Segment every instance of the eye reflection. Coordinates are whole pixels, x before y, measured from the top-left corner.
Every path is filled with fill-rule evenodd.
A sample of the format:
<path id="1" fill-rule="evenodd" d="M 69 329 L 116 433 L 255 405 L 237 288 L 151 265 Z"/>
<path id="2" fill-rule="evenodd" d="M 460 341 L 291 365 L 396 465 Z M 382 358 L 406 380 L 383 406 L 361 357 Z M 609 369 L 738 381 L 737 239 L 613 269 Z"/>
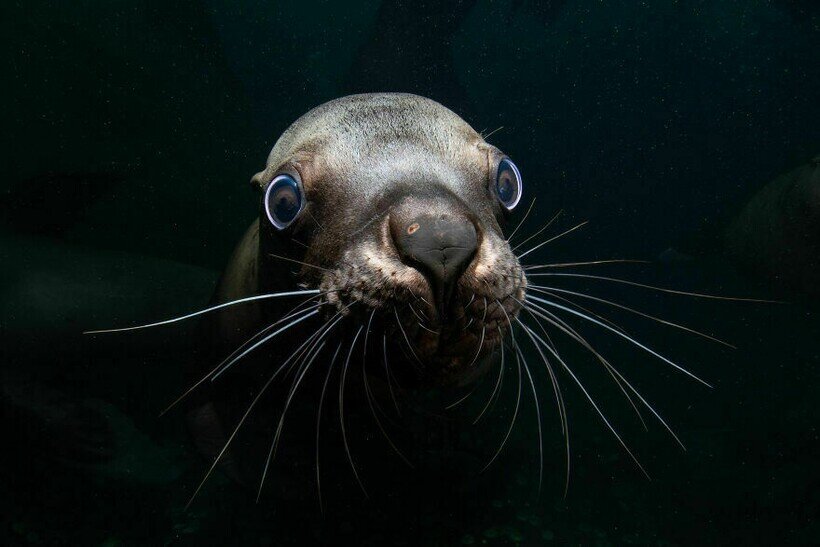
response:
<path id="1" fill-rule="evenodd" d="M 522 190 L 522 182 L 520 173 L 515 165 L 509 159 L 505 158 L 500 161 L 497 173 L 495 186 L 496 194 L 501 204 L 506 210 L 510 211 L 517 205 L 521 198 Z"/>
<path id="2" fill-rule="evenodd" d="M 281 230 L 290 225 L 298 216 L 304 206 L 304 196 L 300 185 L 293 176 L 283 174 L 276 177 L 268 186 L 265 197 L 265 205 L 267 217 L 276 228 Z"/>

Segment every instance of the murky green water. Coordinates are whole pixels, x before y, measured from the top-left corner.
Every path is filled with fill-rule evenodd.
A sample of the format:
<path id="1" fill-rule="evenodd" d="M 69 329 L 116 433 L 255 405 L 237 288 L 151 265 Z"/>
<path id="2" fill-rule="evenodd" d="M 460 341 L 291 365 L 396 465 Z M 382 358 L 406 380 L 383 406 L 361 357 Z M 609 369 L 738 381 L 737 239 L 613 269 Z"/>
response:
<path id="1" fill-rule="evenodd" d="M 418 545 L 690 545 L 813 544 L 819 540 L 817 484 L 820 315 L 817 292 L 783 285 L 707 247 L 689 246 L 694 234 L 717 232 L 759 188 L 820 153 L 820 83 L 818 7 L 808 0 L 667 2 L 517 1 L 258 2 L 125 0 L 105 2 L 2 2 L 2 176 L 0 180 L 0 359 L 3 369 L 0 539 L 7 545 L 311 544 Z M 115 337 L 82 337 L 85 329 L 150 321 L 205 306 L 231 249 L 257 213 L 258 198 L 249 185 L 279 134 L 307 109 L 340 95 L 371 91 L 409 91 L 438 100 L 466 119 L 515 160 L 537 205 L 521 231 L 532 234 L 559 209 L 566 217 L 553 234 L 585 219 L 590 225 L 534 257 L 535 263 L 624 258 L 650 260 L 650 264 L 602 265 L 595 273 L 685 290 L 783 300 L 786 304 L 716 302 L 576 278 L 562 285 L 700 329 L 738 347 L 733 350 L 610 307 L 594 308 L 712 384 L 711 390 L 603 332 L 588 328 L 589 339 L 650 398 L 687 447 L 684 452 L 647 410 L 645 431 L 600 365 L 570 346 L 564 351 L 650 476 L 646 479 L 568 378 L 564 379 L 572 451 L 569 490 L 564 496 L 565 448 L 547 374 L 536 371 L 543 421 L 543 480 L 539 491 L 538 420 L 526 390 L 517 420 L 501 454 L 487 471 L 478 472 L 503 440 L 516 405 L 515 382 L 507 380 L 490 416 L 471 426 L 493 388 L 486 379 L 441 431 L 414 431 L 423 470 L 407 468 L 387 450 L 365 406 L 349 405 L 355 452 L 369 497 L 363 497 L 339 443 L 323 455 L 329 494 L 321 514 L 313 480 L 312 421 L 298 419 L 261 500 L 218 470 L 187 511 L 184 505 L 208 467 L 188 434 L 182 414 L 156 415 L 193 381 L 181 365 L 197 344 L 193 325 Z M 820 230 L 817 212 L 807 214 L 807 231 Z M 686 248 L 688 259 L 663 251 Z M 762 252 L 758 262 L 777 260 Z"/>

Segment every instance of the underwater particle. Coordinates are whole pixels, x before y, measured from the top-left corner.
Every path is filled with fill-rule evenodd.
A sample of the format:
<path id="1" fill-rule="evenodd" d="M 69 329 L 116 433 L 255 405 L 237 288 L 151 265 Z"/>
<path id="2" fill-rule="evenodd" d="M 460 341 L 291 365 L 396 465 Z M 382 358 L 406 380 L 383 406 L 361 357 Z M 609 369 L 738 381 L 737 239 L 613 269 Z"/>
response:
<path id="1" fill-rule="evenodd" d="M 522 533 L 516 529 L 512 528 L 507 531 L 507 536 L 511 541 L 516 542 L 521 542 L 525 539 Z"/>
<path id="2" fill-rule="evenodd" d="M 541 538 L 546 541 L 552 541 L 555 537 L 553 532 L 550 530 L 542 530 L 541 534 Z"/>
<path id="3" fill-rule="evenodd" d="M 496 499 L 491 502 L 492 506 L 496 508 L 502 508 L 504 505 L 504 501 L 502 500 Z"/>
<path id="4" fill-rule="evenodd" d="M 461 539 L 461 544 L 466 545 L 471 545 L 475 543 L 475 539 L 473 535 L 467 534 L 468 535 L 464 535 Z"/>

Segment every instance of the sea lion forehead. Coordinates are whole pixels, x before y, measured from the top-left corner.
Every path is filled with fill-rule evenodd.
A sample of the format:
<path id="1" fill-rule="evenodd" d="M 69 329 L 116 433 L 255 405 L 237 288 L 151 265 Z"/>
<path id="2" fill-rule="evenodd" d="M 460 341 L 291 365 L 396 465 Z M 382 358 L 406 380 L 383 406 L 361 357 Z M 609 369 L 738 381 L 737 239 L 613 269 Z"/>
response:
<path id="1" fill-rule="evenodd" d="M 353 170 L 356 164 L 370 163 L 412 150 L 424 150 L 430 157 L 435 156 L 443 159 L 464 162 L 466 156 L 478 161 L 484 153 L 485 143 L 479 134 L 455 113 L 433 100 L 411 94 L 382 93 L 347 96 L 322 104 L 302 116 L 285 131 L 274 146 L 268 158 L 266 170 L 274 170 L 299 157 L 316 157 L 317 162 L 333 165 L 335 172 Z"/>

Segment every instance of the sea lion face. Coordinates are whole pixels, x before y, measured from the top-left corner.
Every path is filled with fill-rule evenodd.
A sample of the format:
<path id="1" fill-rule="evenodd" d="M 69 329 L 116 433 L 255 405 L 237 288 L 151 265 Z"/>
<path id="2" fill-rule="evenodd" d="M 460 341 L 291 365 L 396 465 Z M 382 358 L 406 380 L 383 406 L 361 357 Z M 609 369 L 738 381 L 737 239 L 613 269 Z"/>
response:
<path id="1" fill-rule="evenodd" d="M 304 265 L 298 275 L 300 284 L 321 289 L 327 304 L 325 314 L 357 315 L 363 324 L 378 325 L 391 348 L 414 364 L 426 384 L 453 384 L 475 376 L 509 329 L 524 300 L 526 282 L 520 265 L 503 235 L 500 223 L 520 198 L 520 175 L 510 160 L 453 113 L 433 101 L 410 95 L 370 95 L 349 97 L 328 103 L 305 115 L 284 134 L 271 153 L 267 168 L 253 179 L 267 192 L 262 204 L 261 249 L 290 247 Z M 278 260 L 270 266 L 280 269 L 287 266 Z M 279 191 L 287 193 L 285 200 L 275 197 Z"/>

